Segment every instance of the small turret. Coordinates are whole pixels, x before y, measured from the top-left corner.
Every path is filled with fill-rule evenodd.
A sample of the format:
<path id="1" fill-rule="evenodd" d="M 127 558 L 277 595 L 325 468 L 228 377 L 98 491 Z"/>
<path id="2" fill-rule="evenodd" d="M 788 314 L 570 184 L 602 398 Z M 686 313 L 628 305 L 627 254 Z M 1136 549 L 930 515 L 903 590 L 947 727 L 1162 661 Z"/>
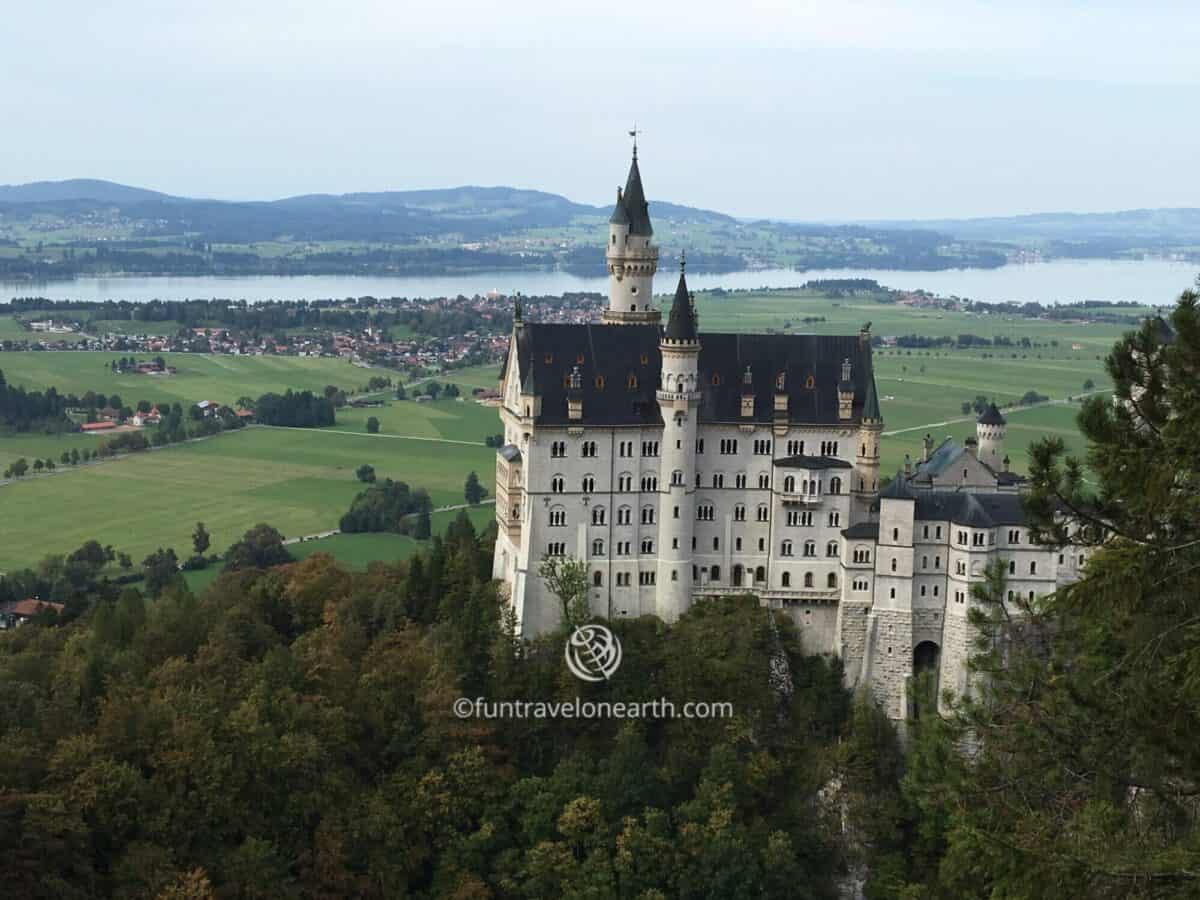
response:
<path id="1" fill-rule="evenodd" d="M 994 403 L 990 403 L 978 418 L 976 425 L 976 435 L 978 443 L 978 458 L 995 470 L 999 467 L 1005 455 L 1004 444 L 1006 429 L 1006 420 Z"/>
<path id="2" fill-rule="evenodd" d="M 695 343 L 698 339 L 697 325 L 693 297 L 688 291 L 685 274 L 686 259 L 681 253 L 680 264 L 680 276 L 664 335 L 664 340 L 681 343 Z"/>

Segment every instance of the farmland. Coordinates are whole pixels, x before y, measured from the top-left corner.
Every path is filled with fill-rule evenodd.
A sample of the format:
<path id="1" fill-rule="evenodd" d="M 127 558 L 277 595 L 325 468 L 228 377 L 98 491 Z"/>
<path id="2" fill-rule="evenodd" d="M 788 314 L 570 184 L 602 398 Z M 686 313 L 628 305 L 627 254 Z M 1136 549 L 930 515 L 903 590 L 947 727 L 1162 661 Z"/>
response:
<path id="1" fill-rule="evenodd" d="M 269 522 L 287 535 L 305 535 L 333 529 L 362 485 L 354 479 L 354 469 L 365 462 L 375 467 L 378 477 L 392 477 L 429 490 L 436 507 L 462 502 L 462 484 L 469 470 L 476 470 L 490 491 L 494 466 L 492 452 L 481 444 L 451 444 L 432 439 L 413 440 L 337 432 L 253 427 L 243 431 L 5 485 L 0 490 L 4 535 L 0 545 L 0 570 L 33 564 L 48 552 L 69 550 L 94 537 L 140 558 L 160 546 L 186 551 L 194 522 L 203 520 L 213 536 L 213 547 L 223 549 L 256 522 Z"/>

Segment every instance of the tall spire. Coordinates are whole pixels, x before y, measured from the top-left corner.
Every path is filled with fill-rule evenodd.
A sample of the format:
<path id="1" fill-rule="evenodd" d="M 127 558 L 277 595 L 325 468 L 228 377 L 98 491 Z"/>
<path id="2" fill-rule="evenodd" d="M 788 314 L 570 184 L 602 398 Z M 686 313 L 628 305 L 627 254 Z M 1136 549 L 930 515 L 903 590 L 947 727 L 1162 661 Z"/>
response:
<path id="1" fill-rule="evenodd" d="M 686 261 L 685 255 L 681 252 L 680 263 L 680 276 L 664 337 L 670 340 L 695 342 L 698 338 L 695 313 L 691 295 L 688 290 L 685 273 Z"/>
<path id="2" fill-rule="evenodd" d="M 654 234 L 648 211 L 648 204 L 646 200 L 639 169 L 635 143 L 631 165 L 621 201 L 625 207 L 626 213 L 629 219 L 630 234 L 648 237 Z"/>

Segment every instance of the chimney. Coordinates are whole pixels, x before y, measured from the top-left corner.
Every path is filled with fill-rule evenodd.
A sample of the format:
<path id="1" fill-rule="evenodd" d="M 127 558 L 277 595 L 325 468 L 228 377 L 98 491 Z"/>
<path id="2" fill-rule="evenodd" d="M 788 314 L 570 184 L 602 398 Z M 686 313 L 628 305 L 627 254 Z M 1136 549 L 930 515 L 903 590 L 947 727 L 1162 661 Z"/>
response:
<path id="1" fill-rule="evenodd" d="M 912 472 L 912 465 L 910 455 L 906 453 L 904 459 L 904 473 L 906 477 L 911 476 Z"/>
<path id="2" fill-rule="evenodd" d="M 933 444 L 933 440 L 931 435 L 927 433 L 924 437 L 923 442 L 923 449 L 922 462 L 927 462 L 932 454 Z"/>
<path id="3" fill-rule="evenodd" d="M 1003 459 L 1003 471 L 1007 473 L 1010 471 L 1010 459 L 1007 453 Z"/>

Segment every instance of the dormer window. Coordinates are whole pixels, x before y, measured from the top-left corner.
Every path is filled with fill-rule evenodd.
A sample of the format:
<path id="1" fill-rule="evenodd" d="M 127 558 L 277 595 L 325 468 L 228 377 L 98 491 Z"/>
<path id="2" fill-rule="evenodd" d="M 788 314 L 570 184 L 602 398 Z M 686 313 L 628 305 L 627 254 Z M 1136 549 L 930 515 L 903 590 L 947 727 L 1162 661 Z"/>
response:
<path id="1" fill-rule="evenodd" d="M 553 353 L 546 353 L 544 356 L 544 364 L 549 365 L 553 363 Z"/>
<path id="2" fill-rule="evenodd" d="M 605 380 L 603 375 L 597 375 L 594 380 L 594 383 L 597 390 L 602 390 L 605 385 Z"/>
<path id="3" fill-rule="evenodd" d="M 631 390 L 636 389 L 638 384 L 636 374 L 630 373 L 627 380 L 627 388 Z"/>
<path id="4" fill-rule="evenodd" d="M 805 384 L 805 388 L 810 390 L 815 387 L 815 380 L 814 376 L 810 374 L 807 378 Z"/>
<path id="5" fill-rule="evenodd" d="M 649 361 L 648 354 L 642 353 L 640 356 L 640 360 L 641 364 L 646 365 Z"/>

